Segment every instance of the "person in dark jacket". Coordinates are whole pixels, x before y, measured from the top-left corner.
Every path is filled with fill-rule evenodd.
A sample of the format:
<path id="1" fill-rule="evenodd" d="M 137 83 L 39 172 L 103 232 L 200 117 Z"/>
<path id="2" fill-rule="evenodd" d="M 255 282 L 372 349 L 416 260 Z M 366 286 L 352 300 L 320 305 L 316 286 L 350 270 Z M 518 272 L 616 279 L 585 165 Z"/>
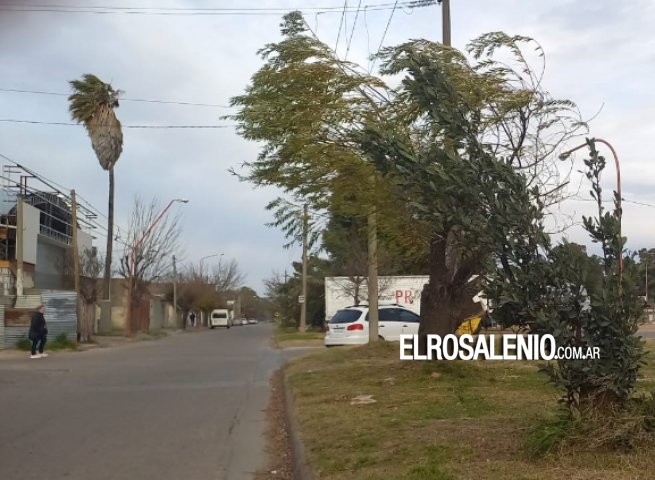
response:
<path id="1" fill-rule="evenodd" d="M 45 309 L 44 305 L 40 305 L 32 316 L 28 337 L 32 341 L 31 358 L 40 358 L 49 356 L 44 351 L 45 344 L 47 340 L 47 334 L 48 332 L 44 315 Z M 37 353 L 37 345 L 38 347 L 38 356 Z"/>

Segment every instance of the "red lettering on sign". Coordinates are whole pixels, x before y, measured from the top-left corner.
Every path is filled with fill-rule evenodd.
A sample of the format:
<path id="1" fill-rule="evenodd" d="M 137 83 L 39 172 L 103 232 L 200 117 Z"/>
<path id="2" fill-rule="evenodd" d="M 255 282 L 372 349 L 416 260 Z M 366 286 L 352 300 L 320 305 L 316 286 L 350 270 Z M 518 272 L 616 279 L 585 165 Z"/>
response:
<path id="1" fill-rule="evenodd" d="M 398 304 L 404 303 L 407 304 L 413 304 L 413 295 L 411 290 L 395 290 L 395 303 Z"/>
<path id="2" fill-rule="evenodd" d="M 411 290 L 406 290 L 405 293 L 405 303 L 412 304 L 413 304 L 413 298 Z"/>
<path id="3" fill-rule="evenodd" d="M 403 291 L 401 290 L 396 290 L 395 293 L 395 303 L 398 304 L 399 304 L 403 297 Z"/>

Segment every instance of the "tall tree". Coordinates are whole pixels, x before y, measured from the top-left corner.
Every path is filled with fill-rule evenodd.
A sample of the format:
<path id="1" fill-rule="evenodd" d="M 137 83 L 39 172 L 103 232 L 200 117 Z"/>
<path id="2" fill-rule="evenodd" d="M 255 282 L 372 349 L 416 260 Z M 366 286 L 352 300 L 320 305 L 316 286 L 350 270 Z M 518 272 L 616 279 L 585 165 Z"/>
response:
<path id="1" fill-rule="evenodd" d="M 428 260 L 430 281 L 424 300 L 421 331 L 425 333 L 453 333 L 471 305 L 476 288 L 467 282 L 472 275 L 483 273 L 488 260 L 511 239 L 512 226 L 505 220 L 519 213 L 540 216 L 543 209 L 529 210 L 537 199 L 547 205 L 558 200 L 562 184 L 552 153 L 582 125 L 575 104 L 552 98 L 543 87 L 543 69 L 533 68 L 522 48 L 528 46 L 542 59 L 543 53 L 534 40 L 497 33 L 486 34 L 470 43 L 470 55 L 421 39 L 382 51 L 382 75 L 402 81 L 397 89 L 389 87 L 384 80 L 364 73 L 357 65 L 339 60 L 332 51 L 312 34 L 297 11 L 286 16 L 282 26 L 283 40 L 261 50 L 266 63 L 254 76 L 245 93 L 231 102 L 241 110 L 234 117 L 244 138 L 265 142 L 257 161 L 246 164 L 249 173 L 243 178 L 257 185 L 274 185 L 334 214 L 366 215 L 376 211 L 378 227 L 399 245 L 406 245 Z M 510 201 L 513 194 L 525 204 Z M 507 62 L 507 51 L 514 62 Z"/>
<path id="2" fill-rule="evenodd" d="M 114 109 L 119 107 L 118 97 L 122 92 L 105 83 L 93 74 L 84 74 L 81 79 L 68 82 L 74 91 L 69 97 L 69 110 L 73 120 L 84 125 L 91 140 L 92 147 L 102 168 L 108 172 L 109 176 L 108 212 L 107 239 L 104 278 L 104 297 L 108 300 L 111 277 L 113 242 L 114 205 L 114 167 L 122 153 L 123 145 L 123 136 L 121 124 L 116 115 Z"/>
<path id="3" fill-rule="evenodd" d="M 544 214 L 545 205 L 555 200 L 562 186 L 554 166 L 554 149 L 580 125 L 573 102 L 554 99 L 542 88 L 540 77 L 529 64 L 521 48 L 536 45 L 532 39 L 493 32 L 470 43 L 471 61 L 461 52 L 427 40 L 416 40 L 383 51 L 383 74 L 403 76 L 401 85 L 388 108 L 388 122 L 369 125 L 361 136 L 363 146 L 386 176 L 402 187 L 413 218 L 423 226 L 429 246 L 430 279 L 421 297 L 421 335 L 453 333 L 461 320 L 480 308 L 471 300 L 479 287 L 469 282 L 472 276 L 482 274 L 490 259 L 504 260 L 503 253 L 521 233 L 516 227 L 521 219 L 538 221 Z M 511 62 L 495 60 L 494 53 L 500 49 L 509 50 L 518 66 L 511 68 Z"/>
<path id="4" fill-rule="evenodd" d="M 178 254 L 180 249 L 179 238 L 180 234 L 179 217 L 166 215 L 155 223 L 161 212 L 158 202 L 154 199 L 147 204 L 137 197 L 134 201 L 134 205 L 127 233 L 127 242 L 128 250 L 125 257 L 120 258 L 119 273 L 127 279 L 132 287 L 128 294 L 128 301 L 131 302 L 131 307 L 135 307 L 147 289 L 149 283 L 165 274 L 170 268 L 170 256 Z M 131 333 L 133 326 L 132 319 L 126 318 L 126 330 Z M 133 259 L 129 260 L 129 255 L 133 248 L 136 248 Z M 149 232 L 145 238 L 142 236 Z"/>

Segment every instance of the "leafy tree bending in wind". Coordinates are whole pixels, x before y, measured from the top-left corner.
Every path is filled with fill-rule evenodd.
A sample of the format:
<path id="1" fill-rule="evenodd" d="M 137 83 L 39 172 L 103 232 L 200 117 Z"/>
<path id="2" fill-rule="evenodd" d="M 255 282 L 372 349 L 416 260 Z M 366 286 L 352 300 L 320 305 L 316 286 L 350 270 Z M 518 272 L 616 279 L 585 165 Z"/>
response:
<path id="1" fill-rule="evenodd" d="M 92 147 L 102 168 L 109 173 L 108 215 L 107 238 L 104 278 L 104 297 L 109 299 L 109 291 L 111 276 L 114 212 L 114 168 L 122 152 L 123 146 L 123 135 L 121 125 L 114 111 L 119 105 L 118 98 L 122 92 L 105 83 L 93 74 L 84 74 L 81 79 L 68 82 L 74 91 L 69 97 L 69 111 L 73 120 L 84 125 L 91 140 Z"/>

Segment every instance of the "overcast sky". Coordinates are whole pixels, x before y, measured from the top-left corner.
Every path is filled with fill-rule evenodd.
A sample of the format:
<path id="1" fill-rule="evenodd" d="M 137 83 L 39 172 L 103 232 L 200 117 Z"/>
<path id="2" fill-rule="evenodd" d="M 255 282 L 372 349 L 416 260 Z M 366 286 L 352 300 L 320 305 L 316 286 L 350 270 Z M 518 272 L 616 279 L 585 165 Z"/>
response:
<path id="1" fill-rule="evenodd" d="M 224 108 L 136 102 L 126 99 L 145 99 L 225 105 L 231 97 L 242 93 L 252 74 L 262 65 L 256 50 L 279 39 L 280 15 L 179 15 L 127 14 L 117 10 L 104 14 L 40 11 L 7 11 L 19 4 L 81 6 L 203 8 L 276 8 L 341 7 L 343 0 L 194 1 L 87 0 L 0 0 L 0 88 L 69 93 L 68 81 L 90 72 L 126 92 L 117 114 L 123 125 L 208 125 L 229 124 L 218 117 L 231 111 Z M 648 141 L 655 130 L 652 114 L 655 92 L 651 85 L 655 74 L 655 2 L 644 0 L 621 2 L 613 0 L 452 0 L 452 42 L 458 49 L 482 33 L 499 30 L 534 37 L 544 48 L 547 58 L 546 87 L 556 96 L 574 100 L 588 119 L 602 109 L 591 125 L 591 134 L 612 141 L 622 161 L 624 199 L 655 205 L 655 193 L 652 188 L 655 169 Z M 272 189 L 253 189 L 230 175 L 227 169 L 255 159 L 259 147 L 238 137 L 232 129 L 125 129 L 124 150 L 116 168 L 116 223 L 125 229 L 135 194 L 148 200 L 155 196 L 164 204 L 174 197 L 187 197 L 191 203 L 177 208 L 183 221 L 184 260 L 197 263 L 201 257 L 219 253 L 237 261 L 249 284 L 263 294 L 262 280 L 282 271 L 301 255 L 299 249 L 283 250 L 285 240 L 279 231 L 264 226 L 271 218 L 264 205 L 279 194 Z M 83 127 L 0 122 L 0 153 L 69 188 L 73 188 L 102 212 L 106 212 L 107 174 L 100 168 Z M 392 45 L 414 38 L 441 39 L 441 8 L 435 5 L 412 12 L 398 8 L 388 24 L 391 10 L 368 11 L 354 19 L 359 0 L 347 1 L 353 11 L 342 19 L 340 11 L 324 12 L 306 11 L 308 21 L 328 45 L 335 46 L 340 24 L 339 54 L 345 56 L 347 40 L 353 32 L 348 58 L 367 66 L 369 53 L 376 52 L 388 23 L 384 45 Z M 0 92 L 0 119 L 69 122 L 66 96 Z M 631 249 L 654 245 L 653 207 L 626 202 L 623 229 Z M 571 199 L 561 209 L 577 220 L 591 205 Z M 572 240 L 586 243 L 585 236 L 578 226 L 566 232 Z M 616 181 L 611 163 L 603 179 L 609 189 Z M 394 4 L 392 0 L 362 0 L 361 5 Z M 104 251 L 104 239 L 99 235 L 97 246 Z"/>

